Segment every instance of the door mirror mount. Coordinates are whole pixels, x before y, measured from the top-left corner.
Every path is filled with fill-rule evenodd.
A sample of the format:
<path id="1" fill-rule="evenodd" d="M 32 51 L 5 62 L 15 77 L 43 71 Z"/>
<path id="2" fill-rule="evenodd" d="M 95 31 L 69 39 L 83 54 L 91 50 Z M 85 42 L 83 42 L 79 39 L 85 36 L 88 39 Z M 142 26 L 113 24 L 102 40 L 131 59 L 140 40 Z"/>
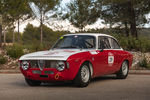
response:
<path id="1" fill-rule="evenodd" d="M 101 52 L 103 52 L 104 51 L 103 47 L 100 51 Z"/>

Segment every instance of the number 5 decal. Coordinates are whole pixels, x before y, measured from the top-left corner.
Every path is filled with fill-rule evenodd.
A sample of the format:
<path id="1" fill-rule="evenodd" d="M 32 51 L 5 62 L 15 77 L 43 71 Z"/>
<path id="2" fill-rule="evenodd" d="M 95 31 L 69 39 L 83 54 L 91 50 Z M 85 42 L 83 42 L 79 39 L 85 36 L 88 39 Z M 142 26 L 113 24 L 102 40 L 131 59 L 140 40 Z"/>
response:
<path id="1" fill-rule="evenodd" d="M 109 52 L 108 55 L 108 65 L 111 66 L 113 65 L 114 61 L 114 55 L 113 54 Z"/>

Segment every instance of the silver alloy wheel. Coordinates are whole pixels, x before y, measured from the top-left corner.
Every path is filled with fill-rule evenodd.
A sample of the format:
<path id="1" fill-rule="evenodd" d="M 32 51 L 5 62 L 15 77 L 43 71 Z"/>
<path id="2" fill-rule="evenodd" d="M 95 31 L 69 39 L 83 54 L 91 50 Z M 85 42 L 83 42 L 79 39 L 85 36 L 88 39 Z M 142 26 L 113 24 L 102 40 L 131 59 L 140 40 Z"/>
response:
<path id="1" fill-rule="evenodd" d="M 128 66 L 127 62 L 123 62 L 122 67 L 122 72 L 124 76 L 127 75 L 128 71 Z"/>
<path id="2" fill-rule="evenodd" d="M 88 82 L 89 80 L 90 74 L 89 69 L 87 65 L 84 65 L 81 70 L 81 78 L 84 83 Z"/>

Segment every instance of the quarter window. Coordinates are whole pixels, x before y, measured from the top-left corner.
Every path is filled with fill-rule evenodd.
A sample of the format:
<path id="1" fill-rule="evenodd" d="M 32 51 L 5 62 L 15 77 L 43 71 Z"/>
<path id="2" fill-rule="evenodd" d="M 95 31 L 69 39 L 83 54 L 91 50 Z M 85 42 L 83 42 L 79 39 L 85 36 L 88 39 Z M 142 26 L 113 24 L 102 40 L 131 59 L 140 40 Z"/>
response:
<path id="1" fill-rule="evenodd" d="M 118 43 L 115 39 L 111 38 L 110 37 L 110 42 L 112 50 L 113 49 L 120 49 L 120 47 Z"/>
<path id="2" fill-rule="evenodd" d="M 101 35 L 98 39 L 98 49 L 110 49 L 111 48 L 110 45 L 109 41 L 107 37 L 103 37 Z"/>

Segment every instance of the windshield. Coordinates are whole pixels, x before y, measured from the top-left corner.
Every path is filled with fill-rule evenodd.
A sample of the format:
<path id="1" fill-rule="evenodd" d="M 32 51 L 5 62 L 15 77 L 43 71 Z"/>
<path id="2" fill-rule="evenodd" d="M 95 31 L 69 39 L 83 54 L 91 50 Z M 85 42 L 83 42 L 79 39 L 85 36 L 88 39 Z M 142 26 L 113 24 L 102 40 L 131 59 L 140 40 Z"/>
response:
<path id="1" fill-rule="evenodd" d="M 59 40 L 54 46 L 53 49 L 77 49 L 81 48 L 82 49 L 90 49 L 95 48 L 95 37 L 94 36 L 82 35 L 71 35 L 69 36 L 62 36 Z"/>

